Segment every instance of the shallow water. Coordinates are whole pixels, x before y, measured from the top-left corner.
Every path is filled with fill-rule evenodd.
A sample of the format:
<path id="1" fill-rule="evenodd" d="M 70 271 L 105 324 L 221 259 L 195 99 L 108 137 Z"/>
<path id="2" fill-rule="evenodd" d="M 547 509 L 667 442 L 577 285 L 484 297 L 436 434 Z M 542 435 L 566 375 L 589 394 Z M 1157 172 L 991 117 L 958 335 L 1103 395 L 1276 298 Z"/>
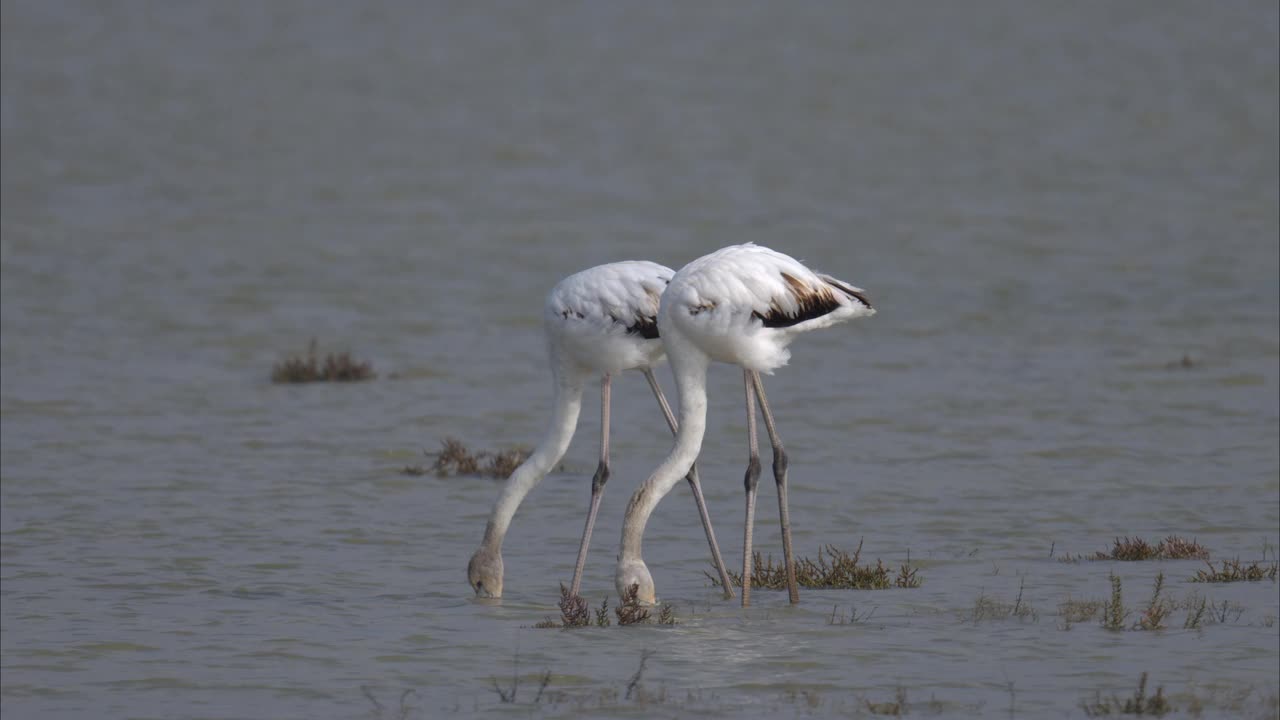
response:
<path id="1" fill-rule="evenodd" d="M 1080 718 L 1093 693 L 1129 695 L 1144 671 L 1187 714 L 1200 702 L 1208 716 L 1274 717 L 1279 667 L 1276 583 L 1190 584 L 1199 563 L 1060 562 L 1061 556 L 1107 549 L 1115 536 L 1193 536 L 1220 558 L 1275 561 L 1280 538 L 1280 250 L 1277 13 L 1274 3 L 919 4 L 874 10 L 841 3 L 430 5 L 25 2 L 3 4 L 2 408 L 2 707 L 5 717 L 431 717 L 475 714 L 741 717 L 867 714 L 905 690 L 912 715 Z M 564 471 L 550 476 L 519 512 L 506 545 L 506 596 L 500 604 L 473 601 L 463 571 L 500 485 L 489 479 L 403 476 L 448 434 L 484 448 L 537 441 L 550 399 L 538 322 L 541 297 L 561 275 L 603 261 L 646 257 L 675 267 L 722 245 L 752 240 L 787 252 L 869 289 L 880 314 L 797 342 L 793 363 L 765 382 L 792 459 L 792 516 L 798 552 L 864 543 L 864 557 L 919 564 L 920 589 L 804 592 L 798 608 L 765 591 L 748 612 L 717 599 L 688 490 L 676 489 L 650 522 L 645 554 L 678 626 L 539 631 L 571 569 L 595 455 L 596 409 L 590 397 Z M 611 592 L 612 558 L 625 499 L 670 445 L 640 376 L 615 382 L 613 470 L 583 588 L 594 604 Z M 738 372 L 715 367 L 702 476 L 725 553 L 737 564 L 745 444 Z M 1185 631 L 1180 608 L 1164 632 L 1114 632 L 1060 615 L 1063 600 L 1107 598 L 1114 571 L 1136 616 L 1161 571 L 1170 597 L 1228 603 L 1222 621 Z M 269 367 L 311 339 L 372 361 L 381 378 L 356 385 L 271 386 Z M 974 621 L 979 597 L 1012 604 L 1020 593 L 1033 615 Z M 756 547 L 777 554 L 776 508 L 762 495 Z M 512 705 L 494 691 L 515 673 L 522 679 Z"/>

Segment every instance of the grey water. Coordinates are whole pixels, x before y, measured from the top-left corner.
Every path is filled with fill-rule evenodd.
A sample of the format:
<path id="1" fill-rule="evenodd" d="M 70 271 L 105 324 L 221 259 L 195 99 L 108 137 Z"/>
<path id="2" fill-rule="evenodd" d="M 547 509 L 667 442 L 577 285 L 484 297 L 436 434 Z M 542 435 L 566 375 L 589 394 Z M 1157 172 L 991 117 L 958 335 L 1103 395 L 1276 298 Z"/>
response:
<path id="1" fill-rule="evenodd" d="M 1275 717 L 1280 686 L 1277 583 L 1192 584 L 1202 562 L 1061 561 L 1107 549 L 1117 536 L 1195 538 L 1219 560 L 1274 563 L 1280 539 L 1280 79 L 1275 2 L 881 3 L 658 2 L 404 3 L 3 1 L 0 409 L 0 711 L 9 718 L 433 718 L 493 713 L 545 717 L 870 717 L 903 697 L 912 716 L 1076 718 L 1098 697 L 1131 696 L 1144 672 L 1185 717 Z M 919 570 L 920 588 L 871 591 L 805 590 L 794 608 L 782 593 L 759 590 L 749 611 L 719 599 L 688 490 L 674 490 L 650 521 L 645 555 L 678 625 L 541 630 L 571 572 L 596 453 L 598 409 L 590 395 L 570 454 L 521 507 L 506 543 L 506 595 L 500 603 L 475 601 L 464 575 L 500 481 L 402 473 L 451 435 L 481 449 L 535 444 L 548 418 L 550 388 L 539 325 L 541 297 L 561 276 L 596 263 L 643 257 L 674 267 L 729 243 L 766 244 L 868 289 L 879 314 L 800 339 L 790 365 L 765 381 L 791 460 L 791 513 L 798 553 L 812 558 L 827 543 Z M 613 467 L 582 590 L 593 605 L 612 595 L 612 566 L 624 502 L 671 445 L 641 376 L 614 382 Z M 699 467 L 727 559 L 739 564 L 745 432 L 739 372 L 711 370 L 709 430 Z M 312 340 L 370 361 L 380 377 L 355 384 L 271 385 L 270 367 Z M 1114 572 L 1136 624 L 1160 572 L 1175 609 L 1164 631 L 1107 631 L 1096 619 L 1071 623 L 1062 602 L 1108 599 Z M 756 548 L 781 553 L 766 460 Z M 1182 627 L 1198 599 L 1218 610 L 1196 630 Z M 1019 615 L 980 617 L 983 600 L 1021 606 Z"/>

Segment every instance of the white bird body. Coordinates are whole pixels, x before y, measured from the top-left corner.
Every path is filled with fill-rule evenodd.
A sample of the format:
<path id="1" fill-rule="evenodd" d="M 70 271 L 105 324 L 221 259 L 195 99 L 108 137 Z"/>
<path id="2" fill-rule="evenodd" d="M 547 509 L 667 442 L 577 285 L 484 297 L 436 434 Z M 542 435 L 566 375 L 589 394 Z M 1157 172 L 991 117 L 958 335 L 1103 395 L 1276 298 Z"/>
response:
<path id="1" fill-rule="evenodd" d="M 501 597 L 503 589 L 502 544 L 512 519 L 523 499 L 564 455 L 575 433 L 585 383 L 594 376 L 601 376 L 602 412 L 601 461 L 592 485 L 592 500 L 573 581 L 573 591 L 576 595 L 600 494 L 609 475 L 608 447 L 611 374 L 636 368 L 644 373 L 674 433 L 676 423 L 651 369 L 665 360 L 656 322 L 661 296 L 674 272 L 669 268 L 649 261 L 623 261 L 590 268 L 564 278 L 547 295 L 543 315 L 554 386 L 554 413 L 546 434 L 528 458 L 512 473 L 492 509 L 481 545 L 469 562 L 467 578 L 478 596 Z M 688 475 L 717 566 L 723 567 L 695 472 Z"/>
<path id="2" fill-rule="evenodd" d="M 675 275 L 662 298 L 659 328 L 664 336 L 674 330 L 693 341 L 708 358 L 768 374 L 790 361 L 788 346 L 798 335 L 875 312 L 860 294 L 864 291 L 813 271 L 787 255 L 749 243 L 744 245 L 730 246 L 690 262 Z"/>
<path id="3" fill-rule="evenodd" d="M 658 366 L 666 357 L 655 322 L 662 294 L 674 273 L 670 268 L 648 261 L 624 261 L 593 267 L 564 278 L 549 292 L 544 309 L 544 323 L 553 358 L 573 365 L 591 375 Z"/>
<path id="4" fill-rule="evenodd" d="M 706 427 L 706 372 L 712 360 L 743 366 L 746 385 L 750 458 L 747 473 L 747 518 L 744 541 L 743 604 L 748 604 L 755 488 L 760 470 L 755 435 L 755 402 L 759 400 L 774 451 L 774 473 L 778 486 L 785 561 L 789 571 L 792 603 L 799 601 L 795 586 L 786 495 L 786 454 L 778 437 L 759 376 L 785 365 L 790 357 L 788 345 L 800 334 L 876 313 L 862 290 L 832 277 L 813 272 L 789 256 L 752 244 L 730 246 L 691 262 L 674 275 L 662 299 L 657 323 L 676 379 L 679 396 L 679 428 L 672 451 L 633 495 L 626 511 L 615 581 L 620 596 L 635 584 L 640 602 L 656 602 L 653 580 L 640 554 L 645 524 L 657 504 L 695 461 L 700 451 Z"/>

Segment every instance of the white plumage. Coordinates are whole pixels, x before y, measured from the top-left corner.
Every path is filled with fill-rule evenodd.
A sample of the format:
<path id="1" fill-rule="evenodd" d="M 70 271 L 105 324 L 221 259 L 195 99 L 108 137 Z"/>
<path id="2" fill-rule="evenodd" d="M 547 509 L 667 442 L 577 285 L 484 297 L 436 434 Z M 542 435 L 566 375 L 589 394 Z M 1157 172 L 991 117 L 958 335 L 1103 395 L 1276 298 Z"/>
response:
<path id="1" fill-rule="evenodd" d="M 760 470 L 755 428 L 755 403 L 759 401 L 774 453 L 774 474 L 778 489 L 785 563 L 788 570 L 791 602 L 798 602 L 791 548 L 786 492 L 787 457 L 774 425 L 759 373 L 769 373 L 786 364 L 790 356 L 788 345 L 802 333 L 875 313 L 862 290 L 832 277 L 813 272 L 793 258 L 766 248 L 750 244 L 727 247 L 691 262 L 675 274 L 662 298 L 658 326 L 676 379 L 679 396 L 679 428 L 673 450 L 632 497 L 626 512 L 615 580 L 620 595 L 635 584 L 640 601 L 655 602 L 654 583 L 640 552 L 645 525 L 655 506 L 695 461 L 706 429 L 706 372 L 711 361 L 732 363 L 744 368 L 750 456 L 747 473 L 746 523 L 744 532 L 743 605 L 749 604 L 752 532 L 756 484 Z"/>
<path id="2" fill-rule="evenodd" d="M 797 335 L 874 313 L 861 289 L 812 271 L 790 256 L 750 243 L 725 248 L 692 261 L 676 274 L 663 297 L 659 327 L 669 326 L 690 339 L 713 360 L 739 365 L 750 370 L 770 373 L 790 361 L 787 347 Z"/>
<path id="3" fill-rule="evenodd" d="M 613 373 L 628 369 L 654 367 L 664 359 L 664 352 L 655 323 L 661 296 L 674 273 L 670 268 L 649 261 L 624 261 L 594 267 L 571 275 L 560 281 L 548 295 L 544 309 L 544 327 L 554 355 L 592 374 Z"/>
<path id="4" fill-rule="evenodd" d="M 548 431 L 528 459 L 511 474 L 492 510 L 481 545 L 468 564 L 468 580 L 479 597 L 502 597 L 504 572 L 501 549 L 508 527 L 522 500 L 563 456 L 575 433 L 585 383 L 594 376 L 601 376 L 602 424 L 600 462 L 592 482 L 592 499 L 572 583 L 572 593 L 577 594 L 586 552 L 604 484 L 609 476 L 608 449 L 611 375 L 634 368 L 644 373 L 674 433 L 675 420 L 651 369 L 665 358 L 656 323 L 661 295 L 674 273 L 671 269 L 649 261 L 624 261 L 590 268 L 563 279 L 550 291 L 544 306 L 544 324 L 554 385 L 553 415 Z M 713 555 L 713 562 L 724 571 L 695 470 L 688 475 Z"/>

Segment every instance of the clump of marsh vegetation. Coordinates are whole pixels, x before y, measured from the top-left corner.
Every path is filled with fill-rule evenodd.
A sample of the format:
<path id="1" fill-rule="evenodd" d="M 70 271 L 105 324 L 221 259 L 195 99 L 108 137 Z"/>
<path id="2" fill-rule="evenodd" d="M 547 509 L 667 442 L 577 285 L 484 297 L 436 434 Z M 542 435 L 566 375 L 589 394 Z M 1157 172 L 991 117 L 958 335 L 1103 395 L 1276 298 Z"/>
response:
<path id="1" fill-rule="evenodd" d="M 1113 573 L 1109 575 L 1111 587 L 1111 594 L 1109 600 L 1104 603 L 1102 625 L 1109 630 L 1117 631 L 1125 629 L 1125 621 L 1129 613 L 1123 604 L 1121 579 Z"/>
<path id="2" fill-rule="evenodd" d="M 618 625 L 637 625 L 649 622 L 649 609 L 636 601 L 636 594 L 640 592 L 640 585 L 631 585 L 622 596 L 622 604 L 612 609 L 618 616 Z"/>
<path id="3" fill-rule="evenodd" d="M 1013 618 L 1021 620 L 1029 619 L 1033 621 L 1038 620 L 1038 615 L 1032 606 L 1023 600 L 1025 579 L 1020 583 L 1017 595 L 1013 603 L 1007 603 L 982 593 L 975 602 L 968 619 L 975 624 L 983 620 Z"/>
<path id="4" fill-rule="evenodd" d="M 559 605 L 561 616 L 559 621 L 549 618 L 536 624 L 534 628 L 563 628 L 586 627 L 592 625 L 604 627 L 612 624 L 609 615 L 608 596 L 604 598 L 600 606 L 592 612 L 587 601 L 579 595 L 573 595 L 565 585 L 561 584 Z M 651 624 L 655 622 L 661 625 L 677 625 L 672 606 L 664 604 L 660 607 L 656 622 L 651 616 L 650 609 L 637 600 L 639 585 L 632 585 L 624 594 L 620 605 L 614 609 L 619 625 Z"/>
<path id="5" fill-rule="evenodd" d="M 1224 599 L 1220 604 L 1210 602 L 1203 596 L 1193 595 L 1185 602 L 1184 606 L 1188 612 L 1184 625 L 1184 629 L 1200 629 L 1203 625 L 1212 624 L 1225 624 L 1238 622 L 1244 612 L 1244 608 L 1238 604 Z M 1263 621 L 1264 626 L 1271 626 L 1265 617 Z"/>
<path id="6" fill-rule="evenodd" d="M 639 584 L 634 584 L 626 588 L 621 598 L 621 602 L 615 611 L 619 625 L 625 625 L 642 624 L 651 622 L 649 609 L 638 601 Z M 664 604 L 659 611 L 658 624 L 671 625 L 676 624 L 673 611 L 670 605 Z"/>
<path id="7" fill-rule="evenodd" d="M 1096 691 L 1093 701 L 1081 701 L 1080 706 L 1088 718 L 1124 714 L 1141 716 L 1146 715 L 1161 717 L 1175 709 L 1163 695 L 1163 686 L 1158 686 L 1154 695 L 1147 697 L 1146 688 L 1148 675 L 1145 671 L 1141 676 L 1137 688 L 1132 696 L 1124 698 L 1114 695 L 1108 698 L 1103 698 L 1100 691 Z"/>
<path id="8" fill-rule="evenodd" d="M 1180 601 L 1167 597 L 1164 591 L 1163 573 L 1155 579 L 1150 599 L 1134 624 L 1126 623 L 1133 610 L 1124 605 L 1121 579 L 1114 575 L 1110 576 L 1112 591 L 1110 600 L 1076 600 L 1070 598 L 1059 604 L 1059 629 L 1068 630 L 1075 624 L 1097 620 L 1108 630 L 1160 630 L 1168 627 L 1169 616 L 1180 608 L 1186 611 L 1182 627 L 1186 629 L 1200 629 L 1209 624 L 1224 624 L 1238 621 L 1245 609 L 1239 605 L 1225 600 L 1219 604 L 1210 602 L 1202 595 L 1192 594 Z"/>
<path id="9" fill-rule="evenodd" d="M 349 352 L 336 353 L 326 353 L 322 359 L 318 354 L 316 339 L 311 339 L 306 355 L 293 355 L 273 366 L 271 377 L 272 383 L 348 382 L 368 380 L 376 377 L 369 362 L 355 360 Z"/>
<path id="10" fill-rule="evenodd" d="M 1076 600 L 1069 598 L 1058 605 L 1061 622 L 1060 629 L 1069 629 L 1074 624 L 1091 621 L 1097 617 L 1107 604 L 1101 600 Z"/>
<path id="11" fill-rule="evenodd" d="M 559 602 L 563 627 L 584 627 L 590 625 L 590 614 L 587 601 L 580 595 L 571 594 L 563 582 L 560 586 L 561 598 Z"/>
<path id="12" fill-rule="evenodd" d="M 1121 578 L 1113 573 L 1109 577 L 1111 592 L 1108 600 L 1069 600 L 1059 605 L 1060 629 L 1070 629 L 1071 624 L 1098 619 L 1103 628 L 1114 631 L 1132 630 L 1147 631 L 1167 629 L 1172 612 L 1184 608 L 1187 612 L 1183 622 L 1183 629 L 1198 629 L 1209 622 L 1226 622 L 1233 611 L 1237 620 L 1243 611 L 1239 606 L 1224 602 L 1220 608 L 1208 602 L 1205 598 L 1194 595 L 1180 602 L 1168 597 L 1165 591 L 1165 578 L 1163 573 L 1158 574 L 1154 580 L 1151 595 L 1146 604 L 1139 609 L 1137 619 L 1130 624 L 1128 620 L 1134 611 L 1124 604 Z"/>
<path id="13" fill-rule="evenodd" d="M 1238 582 L 1242 581 L 1253 582 L 1264 580 L 1276 581 L 1280 565 L 1273 563 L 1269 565 L 1256 562 L 1246 565 L 1238 559 L 1222 561 L 1220 568 L 1215 568 L 1212 562 L 1206 560 L 1207 570 L 1202 569 L 1197 571 L 1195 576 L 1191 578 L 1191 582 L 1215 583 Z"/>
<path id="14" fill-rule="evenodd" d="M 504 479 L 510 476 L 513 471 L 529 457 L 530 451 L 524 447 L 519 447 L 496 451 L 472 451 L 458 439 L 447 436 L 442 442 L 441 450 L 435 453 L 423 452 L 426 457 L 435 457 L 429 469 L 419 465 L 406 466 L 400 472 L 405 475 L 420 476 L 432 472 L 438 477 L 461 475 L 483 476 Z"/>
<path id="15" fill-rule="evenodd" d="M 1209 551 L 1194 540 L 1189 540 L 1176 535 L 1170 535 L 1153 545 L 1144 539 L 1136 537 L 1116 538 L 1110 551 L 1101 551 L 1094 554 L 1091 559 L 1098 560 L 1140 561 L 1150 560 L 1209 559 Z"/>
<path id="16" fill-rule="evenodd" d="M 1140 615 L 1135 628 L 1143 630 L 1159 630 L 1165 627 L 1164 621 L 1173 610 L 1173 604 L 1162 595 L 1164 587 L 1164 573 L 1159 573 L 1155 579 L 1151 597 L 1146 607 Z"/>
<path id="17" fill-rule="evenodd" d="M 863 544 L 862 540 L 852 554 L 829 544 L 819 549 L 816 561 L 803 557 L 796 560 L 796 580 L 801 587 L 813 589 L 879 589 L 920 587 L 922 580 L 918 576 L 918 568 L 911 565 L 909 557 L 895 573 L 878 558 L 874 565 L 859 565 Z M 756 551 L 753 555 L 752 584 L 754 588 L 781 590 L 787 587 L 785 563 L 774 563 L 772 556 L 766 558 Z M 742 574 L 728 571 L 733 584 L 740 587 L 742 582 Z M 716 587 L 720 584 L 719 578 L 703 571 Z"/>

